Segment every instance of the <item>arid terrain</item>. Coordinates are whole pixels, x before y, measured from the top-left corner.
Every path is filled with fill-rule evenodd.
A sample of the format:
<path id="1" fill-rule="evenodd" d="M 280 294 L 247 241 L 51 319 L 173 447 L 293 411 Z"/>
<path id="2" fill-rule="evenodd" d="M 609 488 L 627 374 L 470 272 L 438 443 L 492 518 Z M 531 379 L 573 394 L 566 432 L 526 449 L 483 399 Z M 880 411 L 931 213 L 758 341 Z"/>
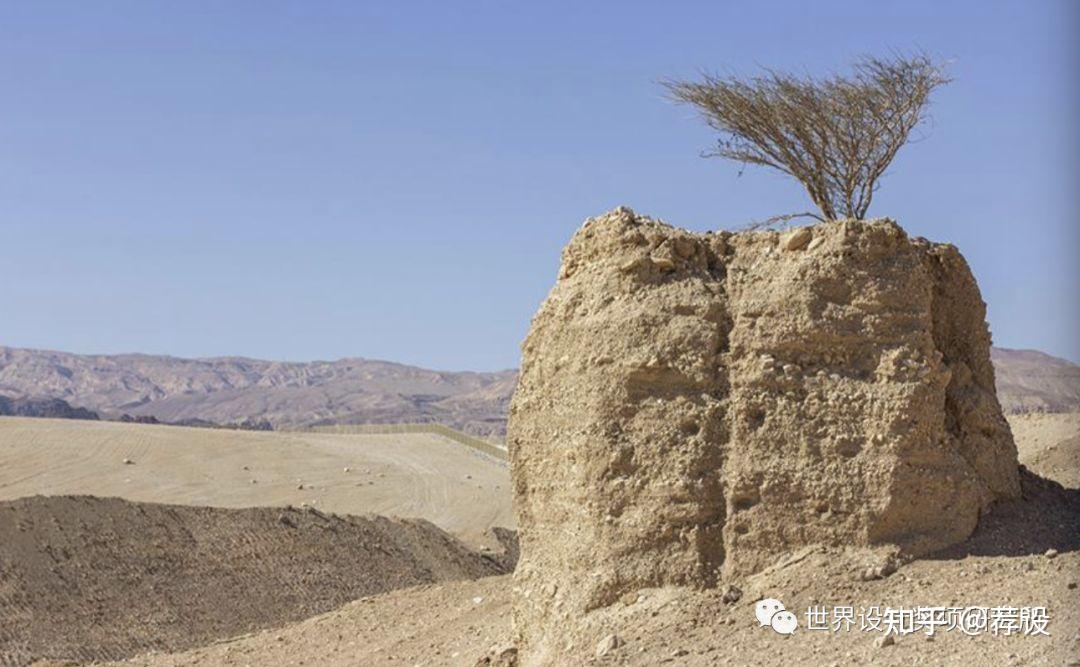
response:
<path id="1" fill-rule="evenodd" d="M 0 501 L 35 495 L 87 495 L 124 498 L 135 501 L 233 508 L 265 506 L 308 505 L 325 512 L 344 514 L 375 514 L 425 519 L 461 538 L 477 543 L 492 526 L 513 527 L 506 464 L 432 434 L 352 435 L 277 432 L 265 433 L 104 422 L 0 417 Z"/>
<path id="2" fill-rule="evenodd" d="M 1016 350 L 1001 348 L 991 348 L 991 356 L 995 369 L 997 394 L 1005 413 L 1021 413 L 1034 411 L 1047 412 L 1062 412 L 1075 411 L 1080 403 L 1080 365 L 1033 350 Z"/>
<path id="3" fill-rule="evenodd" d="M 105 418 L 116 418 L 124 414 L 170 422 L 197 419 L 222 424 L 265 419 L 276 428 L 324 423 L 371 423 L 436 422 L 477 435 L 499 435 L 505 431 L 505 414 L 517 375 L 512 371 L 489 373 L 434 371 L 395 363 L 356 358 L 325 362 L 278 362 L 236 357 L 189 359 L 150 355 L 86 355 L 0 346 L 0 396 L 63 399 L 73 406 L 93 410 Z"/>
<path id="4" fill-rule="evenodd" d="M 0 667 L 1080 667 L 1080 326 L 1075 144 L 1080 1 L 774 2 L 745 3 L 144 2 L 0 2 L 0 243 Z"/>
<path id="5" fill-rule="evenodd" d="M 477 435 L 499 437 L 506 432 L 506 415 L 517 376 L 515 371 L 484 373 L 434 371 L 393 363 L 363 359 L 346 359 L 330 362 L 276 362 L 243 358 L 186 359 L 151 355 L 86 355 L 0 346 L 0 396 L 15 399 L 63 399 L 73 408 L 94 410 L 104 418 L 117 418 L 123 414 L 169 422 L 200 420 L 222 424 L 266 420 L 276 428 L 327 423 L 400 423 L 433 421 Z M 1080 365 L 1036 351 L 992 348 L 992 357 L 997 375 L 997 392 L 1005 413 L 1039 411 L 1066 412 L 1080 407 Z"/>
<path id="6" fill-rule="evenodd" d="M 357 598 L 420 584 L 495 575 L 506 572 L 504 563 L 471 550 L 427 521 L 328 515 L 312 509 L 280 508 L 225 509 L 141 503 L 89 496 L 34 497 L 0 503 L 0 534 L 6 537 L 0 549 L 0 662 L 19 665 L 41 655 L 58 655 L 81 660 L 122 657 L 153 650 L 178 650 L 325 612 Z"/>
<path id="7" fill-rule="evenodd" d="M 26 665 L 34 658 L 61 657 L 83 661 L 124 657 L 152 650 L 177 650 L 312 616 L 363 596 L 420 584 L 506 573 L 515 560 L 512 532 L 491 529 L 512 528 L 506 463 L 431 434 L 363 435 L 232 431 L 96 421 L 0 417 L 0 650 L 0 665 Z"/>
<path id="8" fill-rule="evenodd" d="M 626 644 L 590 661 L 594 664 L 654 665 L 771 664 L 852 665 L 968 664 L 1067 665 L 1080 659 L 1080 537 L 1080 502 L 1077 493 L 1028 478 L 1025 482 L 1025 499 L 994 512 L 965 549 L 915 561 L 883 580 L 861 581 L 859 575 L 868 563 L 862 554 L 807 549 L 740 583 L 743 595 L 734 604 L 722 601 L 722 591 L 699 593 L 680 588 L 644 590 L 596 619 L 595 643 L 614 633 Z M 153 666 L 293 664 L 346 665 L 470 665 L 494 655 L 510 642 L 510 579 L 504 576 L 473 581 L 430 585 L 362 599 L 320 616 L 273 630 L 257 632 L 182 653 L 139 657 L 126 664 Z M 862 606 L 969 605 L 1046 605 L 1051 616 L 1050 637 L 970 637 L 958 632 L 907 636 L 884 648 L 876 644 L 879 634 L 853 631 L 839 633 L 798 631 L 789 638 L 778 635 L 754 621 L 753 604 L 760 597 L 781 597 L 790 610 L 817 604 Z M 1031 461 L 1053 446 L 1063 423 L 1076 422 L 1073 416 L 1059 420 L 1014 415 L 1009 422 L 1022 437 L 1018 441 L 1022 461 Z M 1045 555 L 1050 548 L 1058 551 L 1054 558 Z"/>
<path id="9" fill-rule="evenodd" d="M 43 543 L 85 555 L 106 553 L 93 518 L 45 520 L 42 513 L 23 512 L 31 545 L 17 554 L 6 542 L 0 549 L 4 568 L 54 567 L 70 581 L 89 576 L 83 587 L 69 586 L 67 601 L 50 588 L 52 619 L 83 610 L 101 616 L 138 591 L 160 606 L 152 626 L 130 614 L 117 616 L 100 647 L 71 644 L 73 633 L 46 632 L 46 623 L 27 623 L 29 585 L 23 580 L 22 596 L 1 595 L 8 619 L 21 618 L 19 630 L 38 629 L 32 638 L 0 631 L 0 665 L 23 665 L 28 646 L 50 646 L 33 655 L 84 662 L 110 655 L 102 646 L 139 645 L 150 650 L 125 665 L 472 665 L 493 655 L 510 642 L 510 579 L 502 575 L 457 582 L 403 568 L 378 591 L 419 582 L 415 587 L 362 597 L 373 573 L 387 565 L 355 544 L 365 534 L 364 519 L 326 518 L 299 510 L 299 504 L 314 500 L 321 510 L 345 514 L 377 513 L 424 516 L 455 533 L 483 544 L 485 530 L 510 518 L 506 469 L 462 447 L 428 436 L 342 436 L 254 433 L 53 420 L 0 419 L 0 492 L 5 500 L 31 494 L 119 496 L 133 500 L 227 507 L 280 506 L 237 514 L 258 539 L 208 545 L 198 534 L 225 523 L 218 512 L 78 498 L 16 500 L 26 508 L 52 502 L 75 507 L 99 504 L 126 511 L 94 515 L 111 517 L 119 534 L 135 510 L 153 517 L 139 543 L 149 546 L 166 526 L 187 525 L 194 533 L 177 542 L 187 548 L 200 543 L 209 565 L 161 579 L 121 558 L 113 569 L 81 571 L 41 562 Z M 743 595 L 734 604 L 722 601 L 723 590 L 701 593 L 677 587 L 644 590 L 594 618 L 596 643 L 613 633 L 626 643 L 591 661 L 597 664 L 884 664 L 962 664 L 1062 665 L 1078 659 L 1080 512 L 1075 484 L 1080 468 L 1080 414 L 1010 416 L 1022 462 L 1035 474 L 1025 476 L 1025 499 L 995 509 L 965 549 L 914 561 L 882 581 L 861 581 L 858 575 L 868 564 L 866 553 L 806 550 L 738 583 Z M 753 620 L 753 601 L 762 596 L 780 597 L 792 609 L 816 604 L 887 605 L 1046 605 L 1051 616 L 1050 637 L 969 637 L 957 632 L 902 637 L 893 646 L 877 647 L 874 633 L 803 632 L 784 638 Z M 241 586 L 264 599 L 260 605 L 236 603 L 237 620 L 213 626 L 212 617 L 193 617 L 184 592 L 213 586 Z M 242 554 L 271 554 L 296 548 L 306 565 L 273 558 L 242 571 L 278 572 L 269 584 L 229 576 Z M 409 482 L 421 453 L 439 461 L 424 468 L 427 487 Z M 160 563 L 185 562 L 167 540 L 157 540 Z M 171 615 L 181 628 L 196 630 L 188 643 L 157 622 Z M 306 620 L 297 620 L 345 601 L 350 594 L 361 598 Z M 274 522 L 283 514 L 297 519 L 295 529 Z M 1034 475 L 1069 483 L 1070 492 Z M 332 540 L 319 525 L 338 525 Z M 153 637 L 139 634 L 139 627 L 157 627 Z M 306 479 L 314 488 L 298 489 L 297 478 Z M 487 555 L 499 549 L 491 539 Z M 213 451 L 219 463 L 206 462 Z"/>
<path id="10" fill-rule="evenodd" d="M 975 278 L 956 248 L 909 237 L 892 221 L 836 222 L 790 232 L 694 235 L 620 208 L 582 227 L 563 255 L 559 278 L 523 347 L 523 374 L 452 374 L 364 360 L 281 365 L 245 359 L 186 360 L 136 355 L 96 357 L 7 349 L 0 352 L 0 389 L 12 411 L 69 418 L 0 417 L 0 666 L 21 667 L 40 660 L 147 665 L 876 664 L 1071 664 L 1080 659 L 1080 415 L 1075 364 L 1030 351 L 992 350 Z M 1049 616 L 1043 635 L 945 630 L 887 636 L 878 630 L 814 631 L 805 612 L 819 605 L 867 610 L 903 607 L 1040 609 Z M 445 433 L 369 434 L 298 429 L 324 422 L 442 421 L 482 433 L 502 433 L 514 382 L 509 417 L 510 468 L 497 449 L 485 454 Z M 107 421 L 121 414 L 230 423 L 261 418 L 295 430 L 243 431 Z M 785 637 L 754 619 L 757 601 L 781 599 L 799 628 Z M 75 419 L 83 408 L 101 411 L 106 420 Z"/>

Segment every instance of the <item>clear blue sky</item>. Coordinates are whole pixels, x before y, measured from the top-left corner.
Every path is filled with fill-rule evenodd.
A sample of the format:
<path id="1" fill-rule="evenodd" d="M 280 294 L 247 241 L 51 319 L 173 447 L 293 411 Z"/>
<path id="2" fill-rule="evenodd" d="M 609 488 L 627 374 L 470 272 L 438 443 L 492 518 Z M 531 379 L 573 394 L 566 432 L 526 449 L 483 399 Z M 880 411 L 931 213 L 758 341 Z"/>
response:
<path id="1" fill-rule="evenodd" d="M 954 242 L 965 253 L 981 283 L 996 343 L 1079 359 L 1077 96 L 1078 3 L 1046 1 L 764 2 L 52 2 L 0 3 L 0 344 L 91 352 L 147 352 L 189 356 L 238 355 L 297 360 L 365 356 L 454 370 L 516 367 L 530 317 L 554 281 L 560 248 L 585 218 L 621 204 L 694 230 L 736 226 L 751 219 L 807 208 L 799 187 L 779 176 L 697 157 L 714 139 L 690 111 L 664 101 L 657 78 L 694 75 L 701 67 L 751 73 L 758 64 L 817 73 L 842 68 L 855 55 L 918 47 L 949 60 L 956 81 L 937 95 L 929 138 L 902 151 L 869 213 L 896 218 L 913 234 Z"/>

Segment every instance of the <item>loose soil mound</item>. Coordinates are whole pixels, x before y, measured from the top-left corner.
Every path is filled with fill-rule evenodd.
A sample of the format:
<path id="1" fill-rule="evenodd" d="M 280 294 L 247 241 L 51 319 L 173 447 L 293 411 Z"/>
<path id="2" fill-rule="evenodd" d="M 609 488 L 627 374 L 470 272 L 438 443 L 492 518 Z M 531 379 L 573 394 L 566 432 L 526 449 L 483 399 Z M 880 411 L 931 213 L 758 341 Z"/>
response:
<path id="1" fill-rule="evenodd" d="M 0 665 L 20 667 L 37 659 L 114 660 L 150 650 L 179 650 L 261 628 L 275 626 L 319 614 L 360 597 L 420 584 L 482 577 L 506 571 L 496 560 L 475 553 L 428 521 L 327 515 L 317 511 L 284 508 L 226 509 L 134 503 L 118 499 L 87 497 L 35 497 L 0 503 Z"/>
<path id="2" fill-rule="evenodd" d="M 874 562 L 854 550 L 809 547 L 782 559 L 762 572 L 736 581 L 743 594 L 736 601 L 725 600 L 722 588 L 698 591 L 683 587 L 643 589 L 580 619 L 581 631 L 562 664 L 654 666 L 775 665 L 1056 665 L 1073 664 L 1080 655 L 1080 598 L 1076 587 L 1080 565 L 1080 495 L 1049 480 L 1023 474 L 1024 499 L 996 504 L 990 517 L 956 553 L 942 553 L 904 565 L 893 575 L 865 582 L 859 573 Z M 493 657 L 504 655 L 513 640 L 509 616 L 512 583 L 507 576 L 407 589 L 357 601 L 317 618 L 176 654 L 139 656 L 124 664 L 145 667 L 280 665 L 312 664 L 327 667 L 418 665 L 504 665 Z M 922 631 L 900 637 L 890 646 L 879 645 L 883 632 L 854 628 L 835 631 L 809 630 L 805 613 L 812 606 L 850 606 L 857 610 L 926 606 L 1047 607 L 1050 636 L 994 635 L 988 630 L 972 637 L 959 630 L 939 631 L 931 639 Z M 799 628 L 788 638 L 755 621 L 755 601 L 776 597 L 799 615 Z M 601 657 L 597 650 L 611 634 L 622 642 Z M 1052 558 L 1043 554 L 1051 547 L 1060 552 Z"/>

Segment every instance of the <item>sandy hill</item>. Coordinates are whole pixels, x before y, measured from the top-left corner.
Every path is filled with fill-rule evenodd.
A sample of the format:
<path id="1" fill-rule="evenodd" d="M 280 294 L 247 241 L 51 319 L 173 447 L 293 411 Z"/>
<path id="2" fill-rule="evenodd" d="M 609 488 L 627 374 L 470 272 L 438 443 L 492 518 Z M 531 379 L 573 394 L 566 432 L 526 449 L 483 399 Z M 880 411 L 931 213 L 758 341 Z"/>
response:
<path id="1" fill-rule="evenodd" d="M 148 355 L 81 355 L 59 352 L 0 347 L 0 396 L 57 398 L 107 416 L 151 415 L 163 421 L 203 419 L 218 423 L 233 423 L 248 419 L 267 419 L 276 426 L 323 423 L 412 422 L 433 421 L 478 434 L 501 433 L 504 428 L 505 412 L 515 379 L 515 372 L 486 373 L 433 371 L 400 364 L 356 358 L 327 362 L 274 362 L 236 357 L 193 359 Z"/>
<path id="2" fill-rule="evenodd" d="M 504 571 L 495 561 L 474 552 L 427 521 L 327 515 L 313 510 L 258 508 L 239 510 L 133 503 L 115 498 L 75 497 L 34 497 L 0 503 L 0 665 L 25 665 L 38 658 L 113 659 L 151 650 L 176 650 L 318 614 L 360 597 L 420 584 L 493 575 Z"/>
<path id="3" fill-rule="evenodd" d="M 323 511 L 347 514 L 376 514 L 423 518 L 472 543 L 483 542 L 486 531 L 495 526 L 513 527 L 507 465 L 451 441 L 429 434 L 361 435 L 232 431 L 123 423 L 0 417 L 0 501 L 38 494 L 116 496 L 138 501 L 234 508 L 309 504 Z"/>

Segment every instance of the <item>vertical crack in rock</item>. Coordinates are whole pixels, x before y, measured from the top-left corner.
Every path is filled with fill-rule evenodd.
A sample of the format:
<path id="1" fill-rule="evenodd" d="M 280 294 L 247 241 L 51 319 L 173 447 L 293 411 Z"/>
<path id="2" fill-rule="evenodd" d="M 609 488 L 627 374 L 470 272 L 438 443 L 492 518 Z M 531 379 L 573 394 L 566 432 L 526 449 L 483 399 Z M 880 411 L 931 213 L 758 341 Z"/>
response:
<path id="1" fill-rule="evenodd" d="M 555 663 L 573 637 L 574 620 L 639 588 L 668 585 L 713 586 L 723 578 L 757 572 L 788 550 L 810 544 L 863 545 L 894 544 L 915 556 L 967 538 L 989 501 L 1019 495 L 1015 447 L 994 392 L 984 305 L 968 268 L 955 248 L 913 240 L 891 221 L 827 223 L 800 231 L 798 240 L 775 232 L 693 234 L 621 209 L 586 222 L 564 251 L 558 281 L 536 315 L 525 343 L 519 384 L 512 401 L 508 436 L 521 543 L 514 602 L 515 625 L 524 664 Z"/>

